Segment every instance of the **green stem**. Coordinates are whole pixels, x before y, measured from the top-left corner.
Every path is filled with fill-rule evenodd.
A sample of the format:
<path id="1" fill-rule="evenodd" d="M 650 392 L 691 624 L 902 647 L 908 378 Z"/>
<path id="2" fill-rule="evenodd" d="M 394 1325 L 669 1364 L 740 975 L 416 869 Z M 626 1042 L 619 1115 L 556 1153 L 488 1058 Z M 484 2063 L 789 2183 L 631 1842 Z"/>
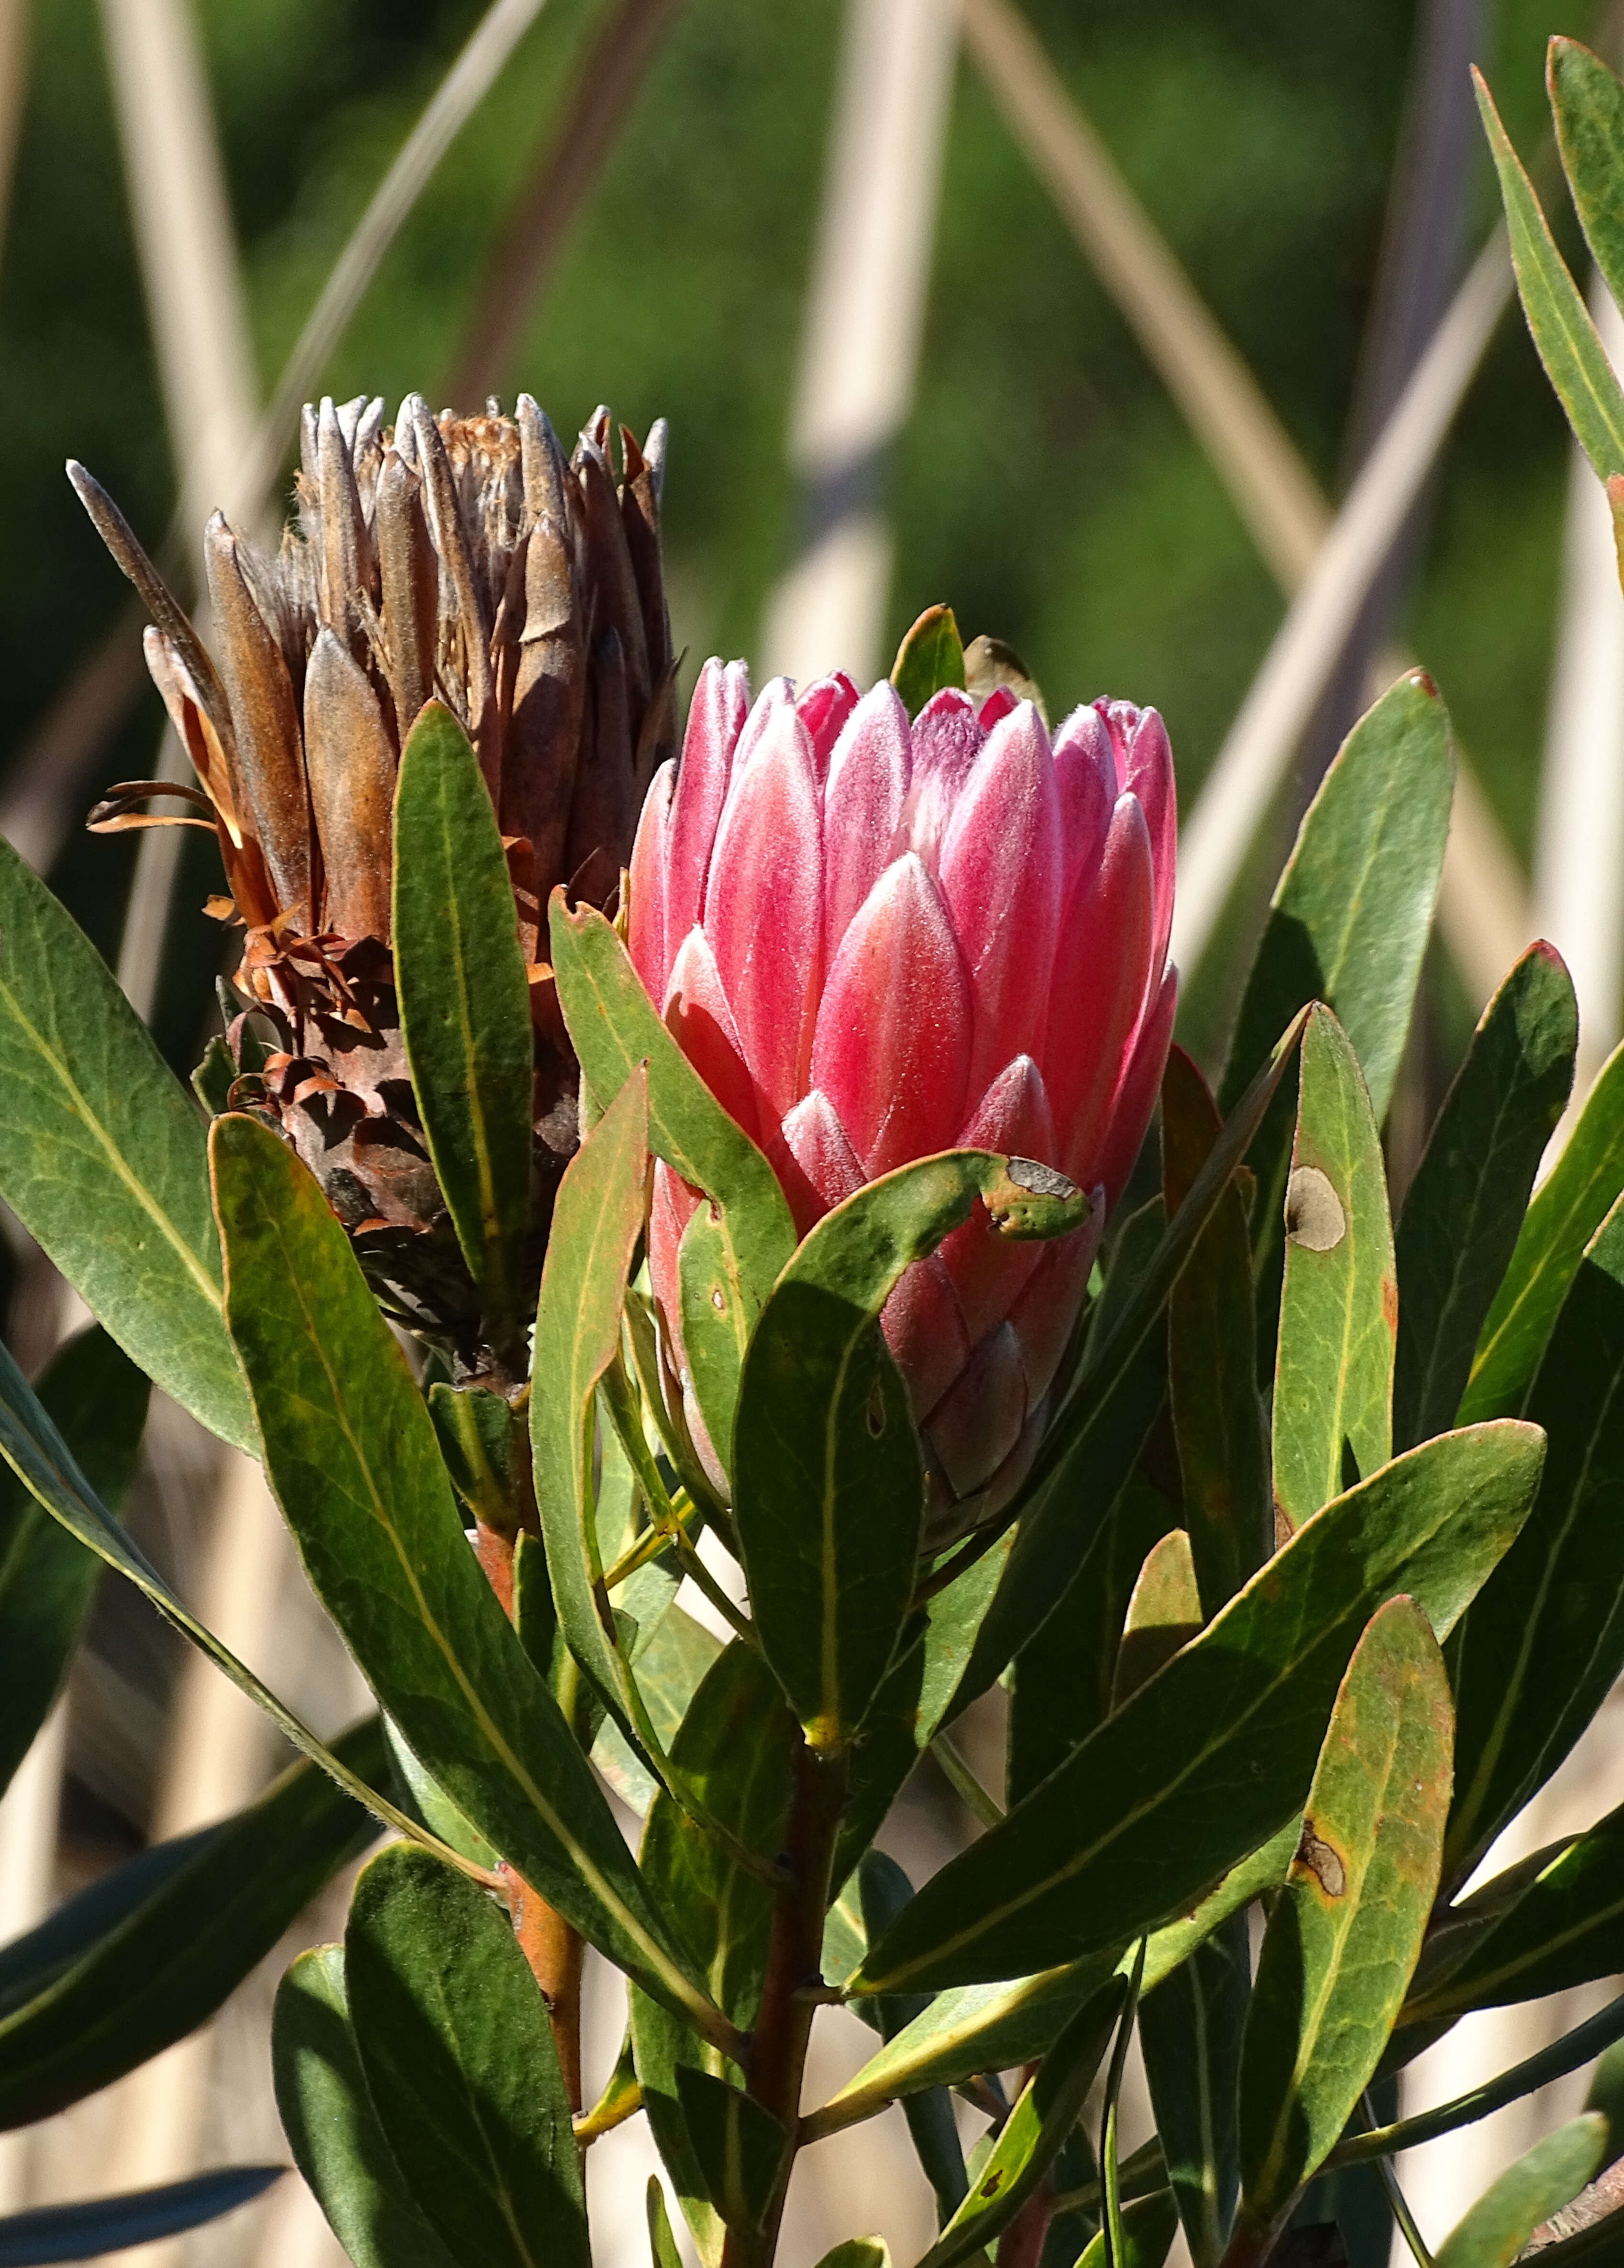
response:
<path id="1" fill-rule="evenodd" d="M 931 1743 L 931 1750 L 945 1778 L 982 1829 L 990 1829 L 1001 1823 L 1006 1813 L 979 1779 L 952 1740 L 946 1733 L 937 1733 Z"/>
<path id="2" fill-rule="evenodd" d="M 1105 2236 L 1106 2268 L 1125 2268 L 1127 2255 L 1121 2217 L 1121 2200 L 1118 2152 L 1118 2123 L 1120 2095 L 1146 1959 L 1148 1938 L 1140 1939 L 1107 2075 L 1100 2159 L 1104 2198 L 1102 2230 Z"/>
<path id="3" fill-rule="evenodd" d="M 783 1859 L 783 1880 L 775 1897 L 761 2002 L 746 2066 L 746 2092 L 776 2117 L 790 2139 L 775 2192 L 761 2229 L 729 2228 L 724 2245 L 721 2268 L 768 2268 L 773 2258 L 789 2179 L 799 2139 L 800 2099 L 807 2047 L 816 2007 L 827 1996 L 821 1972 L 822 1944 L 835 1847 L 849 1785 L 849 1753 L 845 1750 L 817 1750 L 800 1740 L 796 1751 L 793 1797 Z"/>
<path id="4" fill-rule="evenodd" d="M 1489 2081 L 1426 2113 L 1385 2126 L 1374 2127 L 1339 2143 L 1326 2161 L 1326 2170 L 1392 2155 L 1475 2122 L 1588 2062 L 1624 2035 L 1624 1995 L 1620 1995 L 1576 2029 Z"/>
<path id="5" fill-rule="evenodd" d="M 1394 2218 L 1418 2268 L 1435 2268 L 1432 2257 L 1422 2236 L 1389 2160 L 1385 2156 L 1378 2160 L 1378 2169 Z M 1368 2090 L 1361 2099 L 1366 2118 L 1373 2118 L 1373 2109 Z"/>

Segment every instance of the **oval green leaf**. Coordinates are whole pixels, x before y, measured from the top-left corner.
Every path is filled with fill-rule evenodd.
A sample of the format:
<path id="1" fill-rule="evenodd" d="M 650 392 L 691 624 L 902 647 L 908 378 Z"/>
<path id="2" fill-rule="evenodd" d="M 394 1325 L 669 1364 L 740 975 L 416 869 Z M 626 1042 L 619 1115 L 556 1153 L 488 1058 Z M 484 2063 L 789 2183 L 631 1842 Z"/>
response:
<path id="1" fill-rule="evenodd" d="M 1437 1892 L 1450 1788 L 1452 1721 L 1448 1679 L 1428 1617 L 1411 1598 L 1394 1598 L 1376 1614 L 1354 1652 L 1336 1698 L 1305 1808 L 1298 1852 L 1267 1926 L 1244 2037 L 1239 2098 L 1242 2220 L 1256 2232 L 1276 2230 L 1353 2116 L 1378 2063 L 1410 1982 Z"/>
<path id="2" fill-rule="evenodd" d="M 1330 1707 L 1359 1634 L 1375 1609 L 1400 1590 L 1414 1593 L 1436 1629 L 1447 1633 L 1517 1535 L 1537 1490 L 1545 1443 L 1538 1429 L 1509 1422 L 1437 1439 L 1384 1468 L 1308 1521 L 1211 1624 L 1003 1822 L 930 1880 L 851 1983 L 860 1992 L 921 1989 L 1019 1975 L 1121 1943 L 1186 1911 L 1207 1885 L 1278 1830 L 1304 1802 Z"/>
<path id="3" fill-rule="evenodd" d="M 1524 1531 L 1464 1620 L 1450 1656 L 1457 1705 L 1456 1795 L 1446 1842 L 1444 1877 L 1450 1886 L 1463 1881 L 1495 1836 L 1569 1753 L 1624 1667 L 1624 1526 L 1618 1518 L 1619 1492 L 1624 1483 L 1624 1202 L 1620 1199 L 1591 1242 L 1568 1294 L 1527 1403 L 1528 1416 L 1546 1429 L 1550 1444 L 1539 1494 Z"/>
<path id="4" fill-rule="evenodd" d="M 311 1764 L 299 1761 L 246 1810 L 216 1826 L 141 1857 L 93 1886 L 7 1950 L 0 1962 L 0 2129 L 31 2124 L 105 2088 L 201 2024 L 270 1950 L 320 1889 L 372 1838 L 377 1830 L 365 1812 Z M 381 1780 L 386 1769 L 380 1726 L 374 1718 L 335 1744 L 352 1770 Z"/>
<path id="5" fill-rule="evenodd" d="M 1481 1334 L 1517 1244 L 1535 1174 L 1570 1093 L 1578 1030 L 1576 1005 L 1568 971 L 1553 946 L 1538 942 L 1517 962 L 1487 1007 L 1434 1127 L 1404 1203 L 1395 1238 L 1400 1301 L 1394 1381 L 1394 1439 L 1400 1449 L 1450 1427 L 1462 1399 Z"/>
<path id="6" fill-rule="evenodd" d="M 1624 226 L 1620 217 L 1619 184 L 1624 178 L 1624 86 L 1597 55 L 1574 39 L 1558 36 L 1549 40 L 1547 62 L 1547 85 L 1563 169 L 1587 244 L 1614 300 L 1624 306 Z"/>
<path id="7" fill-rule="evenodd" d="M 344 1937 L 344 1976 L 351 2022 L 370 2099 L 387 2146 L 416 2205 L 462 2268 L 587 2268 L 590 2259 L 581 2170 L 547 2007 L 506 1915 L 475 1886 L 423 1851 L 394 1844 L 364 1869 L 352 1899 Z"/>
<path id="8" fill-rule="evenodd" d="M 248 1117 L 225 1116 L 211 1130 L 211 1152 L 226 1260 L 227 1312 L 267 1446 L 267 1470 L 315 1590 L 415 1754 L 460 1811 L 540 1894 L 613 1961 L 725 2037 L 731 2033 L 686 1967 L 638 1877 L 601 1788 L 467 1546 L 427 1410 L 362 1274 L 348 1238 L 312 1175 L 276 1137 Z"/>
<path id="9" fill-rule="evenodd" d="M 1624 1189 L 1624 1045 L 1620 1046 L 1599 1071 L 1557 1161 L 1528 1204 L 1510 1262 L 1480 1333 L 1456 1422 L 1461 1425 L 1519 1413 L 1586 1247 Z"/>
<path id="10" fill-rule="evenodd" d="M 239 1447 L 256 1449 L 252 1412 L 224 1325 L 218 1241 L 209 1205 L 202 1119 L 89 939 L 10 845 L 0 840 L 0 1105 L 6 1137 L 0 1147 L 0 1194 L 114 1338 L 144 1372 L 211 1431 Z"/>
<path id="11" fill-rule="evenodd" d="M 614 1097 L 640 1061 L 649 1064 L 650 1147 L 685 1180 L 720 1205 L 732 1248 L 730 1266 L 744 1291 L 751 1324 L 796 1244 L 794 1226 L 780 1183 L 762 1154 L 722 1108 L 685 1057 L 649 998 L 614 929 L 592 907 L 568 908 L 562 888 L 555 891 L 549 907 L 551 947 L 560 1003 L 588 1086 L 600 1108 Z"/>
<path id="12" fill-rule="evenodd" d="M 0 1465 L 0 1660 L 5 1666 L 0 1693 L 0 1790 L 10 1781 L 59 1691 L 92 1605 L 102 1564 L 56 1522 L 11 1469 Z M 149 1381 L 104 1330 L 92 1327 L 60 1349 L 39 1381 L 39 1399 L 101 1503 L 116 1514 L 136 1469 L 149 1402 Z"/>
<path id="13" fill-rule="evenodd" d="M 372 2109 L 348 2014 L 342 1947 L 332 1945 L 312 1948 L 295 1959 L 278 1986 L 272 2019 L 271 2057 L 277 2109 L 296 2163 L 354 2268 L 451 2268 L 452 2256 L 411 2198 Z"/>
<path id="14" fill-rule="evenodd" d="M 1602 481 L 1624 468 L 1624 398 L 1581 294 L 1556 247 L 1532 186 L 1507 136 L 1482 76 L 1474 67 L 1473 75 L 1480 113 L 1495 166 L 1510 239 L 1511 255 L 1526 323 L 1547 375 L 1567 414 L 1574 435 Z"/>
<path id="15" fill-rule="evenodd" d="M 1311 1012 L 1300 1057 L 1297 1121 L 1285 1204 L 1285 1254 L 1273 1407 L 1273 1463 L 1276 1533 L 1295 1529 L 1332 1498 L 1387 1462 L 1392 1452 L 1392 1394 L 1397 1314 L 1396 1275 L 1383 1152 L 1360 1066 L 1335 1017 L 1319 1005 Z"/>
<path id="16" fill-rule="evenodd" d="M 399 765 L 393 819 L 393 941 L 402 1038 L 430 1155 L 480 1299 L 485 1336 L 522 1371 L 523 1274 L 530 1199 L 534 1047 L 527 982 L 511 883 L 496 814 L 473 748 L 452 713 L 438 700 L 424 704 L 408 736 Z"/>
<path id="17" fill-rule="evenodd" d="M 965 651 L 952 607 L 939 603 L 924 610 L 906 633 L 899 650 L 889 678 L 913 718 L 937 692 L 949 688 L 966 689 Z"/>
<path id="18" fill-rule="evenodd" d="M 1511 2268 L 1536 2228 L 1569 2204 L 1588 2185 L 1601 2164 L 1607 2139 L 1607 2121 L 1600 2113 L 1586 2112 L 1547 2135 L 1503 2173 L 1468 2211 L 1436 2254 L 1437 2268 Z"/>

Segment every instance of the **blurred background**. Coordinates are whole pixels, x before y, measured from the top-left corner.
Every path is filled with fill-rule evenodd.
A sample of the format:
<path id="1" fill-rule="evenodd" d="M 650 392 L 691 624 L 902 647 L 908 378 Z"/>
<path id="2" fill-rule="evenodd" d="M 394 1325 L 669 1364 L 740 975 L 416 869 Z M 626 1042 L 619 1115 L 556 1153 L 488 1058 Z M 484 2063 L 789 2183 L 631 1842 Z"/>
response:
<path id="1" fill-rule="evenodd" d="M 747 654 L 756 670 L 879 672 L 920 608 L 937 600 L 1017 648 L 1058 718 L 1102 692 L 1159 706 L 1172 729 L 1182 810 L 1183 1037 L 1213 1067 L 1251 933 L 1307 797 L 1372 687 L 1419 660 L 1445 695 L 1464 759 L 1439 932 L 1389 1140 L 1400 1182 L 1491 987 L 1532 935 L 1552 935 L 1576 970 L 1591 1071 L 1617 1041 L 1624 958 L 1624 620 L 1606 517 L 1516 313 L 1466 66 L 1482 64 L 1576 270 L 1583 249 L 1557 185 L 1540 79 L 1552 31 L 1615 45 L 1605 12 L 1516 0 L 0 0 L 0 630 L 9 711 L 0 743 L 0 825 L 101 946 L 183 1074 L 210 1029 L 222 932 L 201 911 L 216 876 L 202 837 L 84 834 L 82 815 L 112 781 L 151 777 L 167 762 L 128 592 L 62 477 L 64 456 L 85 460 L 190 602 L 208 511 L 273 525 L 290 476 L 300 396 L 423 393 L 463 409 L 528 388 L 568 440 L 602 401 L 636 430 L 670 419 L 665 558 L 685 689 L 706 654 Z M 280 1761 L 232 1694 L 187 1668 L 144 1608 L 108 1591 L 65 1705 L 0 1811 L 0 1935 L 129 1851 L 245 1801 Z M 362 1705 L 349 1668 L 312 1616 L 259 1482 L 165 1409 L 155 1417 L 132 1522 L 227 1638 L 326 1729 Z M 0 2146 L 0 2202 L 14 2206 L 278 2151 L 263 2029 L 283 1949 L 205 2035 L 92 2105 Z M 924 2244 L 893 2117 L 803 2161 L 795 2268 L 862 2220 L 908 2259 Z M 1517 2148 L 1570 2107 L 1571 2081 L 1402 2168 L 1432 2242 Z M 326 2263 L 331 2242 L 290 2180 L 263 2204 L 186 2242 L 189 2264 Z M 1407 2078 L 1407 2108 L 1444 2097 L 1574 2021 L 1579 2002 L 1475 2020 Z M 33 1368 L 74 1318 L 40 1257 L 15 1233 L 0 1246 L 9 1343 Z M 1589 1822 L 1624 1793 L 1607 1719 L 1539 1804 L 1530 1846 Z M 617 2257 L 643 2257 L 640 2144 L 628 2134 L 592 2153 Z M 946 1786 L 922 1775 L 897 1821 L 894 1846 L 917 1874 L 966 1831 Z M 333 1933 L 339 1899 L 302 1933 Z"/>

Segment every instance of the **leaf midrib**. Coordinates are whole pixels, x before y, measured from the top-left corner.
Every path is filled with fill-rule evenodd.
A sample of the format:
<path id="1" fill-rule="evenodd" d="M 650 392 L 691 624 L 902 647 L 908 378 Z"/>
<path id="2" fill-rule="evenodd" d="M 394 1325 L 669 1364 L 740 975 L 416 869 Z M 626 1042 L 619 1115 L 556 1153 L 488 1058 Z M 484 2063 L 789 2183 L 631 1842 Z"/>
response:
<path id="1" fill-rule="evenodd" d="M 96 1143 L 113 1174 L 180 1258 L 185 1270 L 217 1317 L 224 1317 L 224 1298 L 221 1289 L 166 1213 L 160 1209 L 127 1167 L 121 1153 L 108 1138 L 61 1055 L 49 1045 L 20 1005 L 11 987 L 0 980 L 0 998 L 70 1100 L 70 1112 Z"/>

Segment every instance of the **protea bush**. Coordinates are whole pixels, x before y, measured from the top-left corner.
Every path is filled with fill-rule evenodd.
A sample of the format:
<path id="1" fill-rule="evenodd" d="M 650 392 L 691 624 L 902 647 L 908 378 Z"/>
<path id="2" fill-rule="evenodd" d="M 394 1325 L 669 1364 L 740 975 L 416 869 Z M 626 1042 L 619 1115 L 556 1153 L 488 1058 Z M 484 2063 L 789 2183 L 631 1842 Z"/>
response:
<path id="1" fill-rule="evenodd" d="M 322 410 L 308 435 L 298 527 L 274 564 L 214 522 L 208 635 L 188 623 L 100 492 L 81 488 L 153 611 L 152 667 L 194 761 L 243 939 L 230 1021 L 188 1094 L 45 886 L 0 850 L 0 1193 L 98 1318 L 33 1383 L 0 1356 L 0 1771 L 11 1771 L 52 1705 L 105 1561 L 251 1694 L 301 1754 L 248 1810 L 100 1881 L 0 1958 L 0 2126 L 37 2120 L 106 2086 L 206 2018 L 334 1874 L 366 1850 L 341 1942 L 303 1952 L 280 1984 L 269 2051 L 290 2151 L 356 2268 L 579 2268 L 592 2257 L 584 2164 L 611 2128 L 645 2117 L 664 2164 L 648 2193 L 652 2268 L 678 2268 L 674 2209 L 705 2268 L 766 2268 L 794 2227 L 801 2154 L 900 2102 L 925 2208 L 919 2268 L 1160 2268 L 1180 2229 L 1195 2268 L 1385 2268 L 1393 2220 L 1429 2268 L 1391 2161 L 1591 2062 L 1589 2105 L 1503 2173 L 1439 2251 L 1440 2268 L 1504 2268 L 1537 2234 L 1554 2268 L 1617 2257 L 1624 2000 L 1439 2110 L 1400 2118 L 1392 2082 L 1464 2016 L 1618 1975 L 1624 1814 L 1503 1868 L 1495 1846 L 1562 1765 L 1624 1668 L 1624 1052 L 1569 1112 L 1578 1019 L 1559 956 L 1532 945 L 1487 1006 L 1394 1217 L 1383 1148 L 1442 873 L 1454 777 L 1444 702 L 1416 670 L 1359 721 L 1328 771 L 1278 882 L 1216 1080 L 1172 1044 L 1173 767 L 1157 712 L 1106 698 L 1054 731 L 1015 659 L 931 608 L 884 685 L 748 686 L 739 664 L 701 670 L 680 754 L 658 570 L 658 446 L 611 464 L 601 419 L 567 466 L 538 413 L 436 421 L 408 402 L 387 441 L 374 406 Z M 316 1592 L 376 1695 L 377 1714 L 325 1744 L 203 1626 L 117 1523 L 151 1381 L 264 1468 Z M 1503 136 L 1496 139 L 1529 316 L 1603 474 L 1624 476 L 1624 404 Z M 1624 288 L 1616 214 L 1624 90 L 1584 51 L 1558 44 L 1552 78 L 1562 151 L 1598 264 Z M 64 2258 L 209 2219 L 278 2176 L 271 2166 L 0 2228 L 7 2259 Z M 963 1802 L 963 1847 L 917 1888 L 878 1841 L 914 1774 L 940 1769 Z M 582 2065 L 581 1981 L 589 1958 L 626 1980 L 625 2043 L 609 2070 Z M 870 2029 L 846 2083 L 810 2099 L 813 2027 Z M 1118 2099 L 1136 2032 L 1156 2131 L 1122 2147 Z M 859 2225 L 823 2268 L 885 2268 L 885 2243 Z M 998 1769 L 978 1778 L 959 1739 L 972 1717 Z"/>

